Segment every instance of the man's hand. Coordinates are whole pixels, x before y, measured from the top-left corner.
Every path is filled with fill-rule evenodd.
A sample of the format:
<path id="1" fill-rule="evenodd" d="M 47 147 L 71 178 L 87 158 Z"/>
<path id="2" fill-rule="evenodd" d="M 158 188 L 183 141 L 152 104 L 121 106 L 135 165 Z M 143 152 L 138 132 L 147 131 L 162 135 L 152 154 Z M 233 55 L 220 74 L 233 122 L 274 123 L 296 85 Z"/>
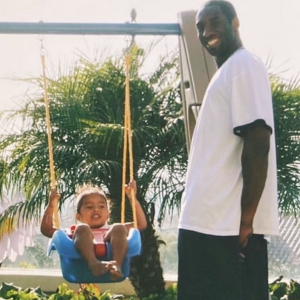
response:
<path id="1" fill-rule="evenodd" d="M 249 240 L 253 233 L 253 229 L 252 225 L 248 224 L 243 224 L 241 223 L 240 227 L 239 240 L 239 244 L 241 248 L 242 248 L 246 247 Z"/>

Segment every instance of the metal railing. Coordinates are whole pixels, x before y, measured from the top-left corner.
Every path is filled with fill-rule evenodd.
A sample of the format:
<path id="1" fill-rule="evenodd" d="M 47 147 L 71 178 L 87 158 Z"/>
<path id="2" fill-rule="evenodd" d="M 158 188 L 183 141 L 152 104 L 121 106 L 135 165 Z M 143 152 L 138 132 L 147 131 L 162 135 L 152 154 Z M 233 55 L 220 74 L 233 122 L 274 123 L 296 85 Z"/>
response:
<path id="1" fill-rule="evenodd" d="M 39 22 L 35 23 L 25 22 L 0 22 L 0 34 L 41 34 L 70 35 L 180 35 L 181 33 L 180 27 L 178 23 L 49 23 Z"/>

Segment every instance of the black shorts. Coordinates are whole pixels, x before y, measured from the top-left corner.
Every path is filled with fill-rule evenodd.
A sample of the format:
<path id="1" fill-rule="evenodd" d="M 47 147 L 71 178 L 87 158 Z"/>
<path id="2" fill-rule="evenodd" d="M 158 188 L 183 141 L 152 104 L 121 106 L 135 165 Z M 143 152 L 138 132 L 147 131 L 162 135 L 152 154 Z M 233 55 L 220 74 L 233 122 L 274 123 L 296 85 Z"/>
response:
<path id="1" fill-rule="evenodd" d="M 268 278 L 267 242 L 262 235 L 253 235 L 250 239 L 246 248 L 243 249 L 244 259 L 241 257 L 238 236 L 216 236 L 203 234 L 187 230 L 179 229 L 178 250 L 179 259 L 178 272 L 178 300 L 269 300 Z"/>

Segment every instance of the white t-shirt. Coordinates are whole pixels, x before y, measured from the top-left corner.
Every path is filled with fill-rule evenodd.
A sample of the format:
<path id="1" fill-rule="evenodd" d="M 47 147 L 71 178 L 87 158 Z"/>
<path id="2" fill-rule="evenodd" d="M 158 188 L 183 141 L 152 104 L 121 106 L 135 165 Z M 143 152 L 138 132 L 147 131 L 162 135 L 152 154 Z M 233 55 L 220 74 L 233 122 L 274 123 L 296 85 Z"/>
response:
<path id="1" fill-rule="evenodd" d="M 243 148 L 243 140 L 238 134 L 239 127 L 253 122 L 257 120 L 264 120 L 274 134 L 274 126 L 272 100 L 268 74 L 264 64 L 255 56 L 244 49 L 238 49 L 217 71 L 208 86 L 196 125 L 191 145 L 186 181 L 186 187 L 182 199 L 182 206 L 179 224 L 179 228 L 190 230 L 207 234 L 225 236 L 239 234 L 241 211 L 241 198 L 243 183 L 241 161 L 241 156 Z M 268 172 L 265 187 L 256 212 L 253 225 L 254 233 L 258 234 L 273 235 L 278 235 L 277 177 L 276 170 L 275 138 L 272 133 L 270 147 Z"/>

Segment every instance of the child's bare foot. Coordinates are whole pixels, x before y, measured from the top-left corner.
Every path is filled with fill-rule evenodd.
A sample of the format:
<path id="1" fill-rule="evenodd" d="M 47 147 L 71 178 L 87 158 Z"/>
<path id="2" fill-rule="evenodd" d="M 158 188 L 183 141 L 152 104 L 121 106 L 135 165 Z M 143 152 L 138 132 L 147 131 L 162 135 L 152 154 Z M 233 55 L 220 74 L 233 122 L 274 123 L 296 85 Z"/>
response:
<path id="1" fill-rule="evenodd" d="M 121 268 L 116 265 L 113 265 L 111 269 L 109 270 L 110 274 L 110 276 L 111 280 L 115 281 L 118 280 L 123 277 L 123 272 L 122 274 Z"/>
<path id="2" fill-rule="evenodd" d="M 94 276 L 99 276 L 104 274 L 110 270 L 114 266 L 115 262 L 116 261 L 98 261 L 97 259 L 97 261 L 91 264 L 89 264 L 89 268 L 91 272 Z"/>

